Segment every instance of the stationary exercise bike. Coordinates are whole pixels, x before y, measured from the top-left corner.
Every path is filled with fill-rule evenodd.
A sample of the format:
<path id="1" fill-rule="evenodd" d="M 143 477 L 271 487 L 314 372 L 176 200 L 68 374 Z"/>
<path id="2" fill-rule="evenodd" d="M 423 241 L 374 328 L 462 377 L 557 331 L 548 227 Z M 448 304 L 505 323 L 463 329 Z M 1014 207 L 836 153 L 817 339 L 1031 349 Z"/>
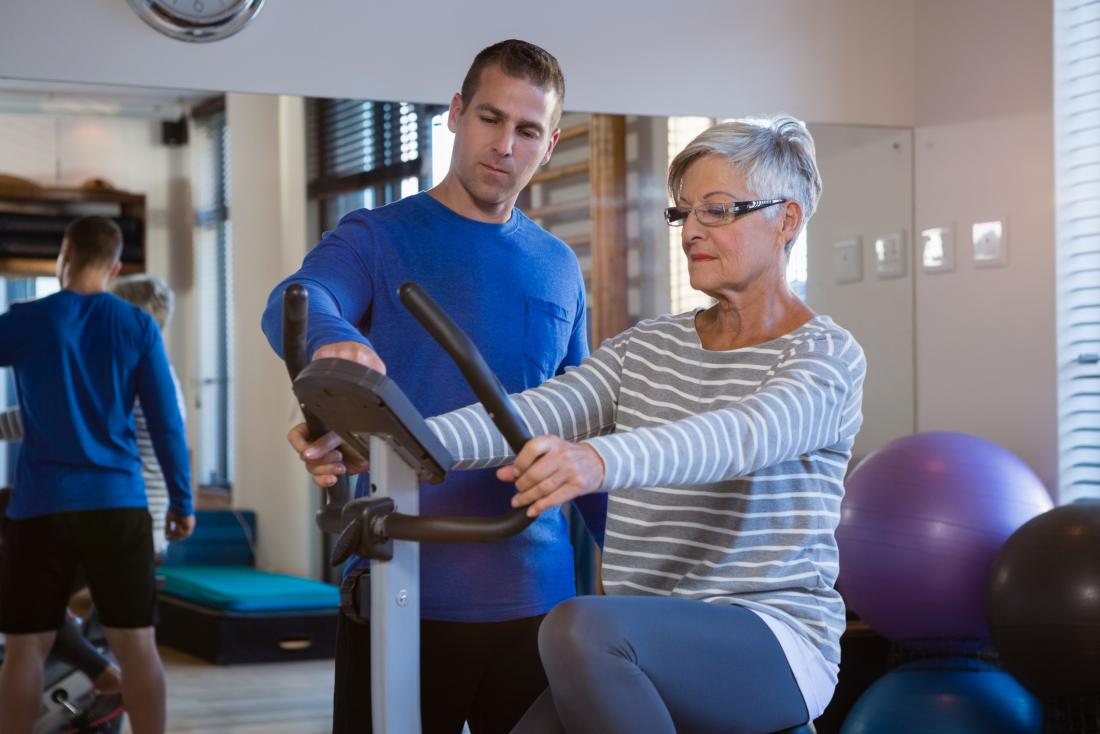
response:
<path id="1" fill-rule="evenodd" d="M 375 734 L 420 732 L 419 617 L 419 542 L 488 542 L 514 536 L 534 522 L 521 507 L 497 518 L 417 516 L 420 481 L 440 483 L 454 461 L 395 382 L 380 373 L 343 359 L 322 359 L 306 364 L 305 335 L 309 293 L 301 286 L 291 285 L 284 295 L 284 352 L 295 392 L 314 438 L 331 429 L 371 463 L 371 495 L 350 501 L 350 488 L 342 482 L 327 493 L 325 506 L 318 512 L 317 521 L 322 530 L 339 534 L 333 549 L 333 564 L 343 563 L 352 553 L 371 560 L 370 585 L 359 584 L 359 613 L 369 610 L 371 641 L 372 717 Z M 530 437 L 501 385 L 470 340 L 417 284 L 407 283 L 398 290 L 401 301 L 453 359 L 514 450 L 518 452 Z"/>
<path id="2" fill-rule="evenodd" d="M 309 294 L 301 285 L 291 285 L 284 294 L 284 352 L 293 387 L 313 438 L 334 430 L 353 450 L 370 459 L 371 495 L 353 500 L 345 477 L 326 493 L 325 504 L 316 516 L 321 530 L 338 534 L 331 562 L 339 565 L 353 553 L 371 560 L 370 585 L 359 584 L 358 610 L 369 610 L 371 639 L 372 719 L 374 734 L 413 734 L 420 732 L 419 563 L 418 542 L 487 542 L 508 538 L 525 530 L 533 521 L 522 507 L 495 518 L 418 516 L 419 481 L 441 482 L 454 461 L 398 386 L 385 376 L 349 360 L 321 359 L 307 364 L 306 333 Z M 404 283 L 398 293 L 400 301 L 450 355 L 513 450 L 518 454 L 530 436 L 504 389 L 471 341 L 416 283 Z M 777 734 L 805 734 L 814 730 L 809 725 Z"/>
<path id="3" fill-rule="evenodd" d="M 101 698 L 95 693 L 92 682 L 87 676 L 68 662 L 52 657 L 47 660 L 44 672 L 44 688 L 42 698 L 42 712 L 33 730 L 34 734 L 117 734 L 122 731 L 125 715 L 120 696 L 113 696 Z M 103 654 L 107 653 L 106 640 L 94 609 L 80 621 L 82 635 Z"/>

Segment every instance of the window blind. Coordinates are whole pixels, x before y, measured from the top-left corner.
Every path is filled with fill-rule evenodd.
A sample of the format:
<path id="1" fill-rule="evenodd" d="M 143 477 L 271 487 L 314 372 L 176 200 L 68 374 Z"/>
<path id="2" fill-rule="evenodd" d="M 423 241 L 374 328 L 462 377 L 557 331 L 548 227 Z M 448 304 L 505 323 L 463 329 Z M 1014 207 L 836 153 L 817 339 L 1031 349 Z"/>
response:
<path id="1" fill-rule="evenodd" d="M 223 107 L 196 120 L 196 168 L 195 176 L 197 252 L 196 261 L 196 288 L 198 307 L 198 386 L 195 416 L 189 418 L 198 422 L 197 466 L 199 483 L 209 486 L 231 486 L 233 479 L 233 402 L 230 398 L 233 385 L 232 278 L 232 244 L 229 214 L 230 182 L 229 135 Z"/>
<path id="2" fill-rule="evenodd" d="M 1060 502 L 1064 503 L 1087 497 L 1100 497 L 1100 0 L 1056 0 L 1054 5 L 1055 131 L 1058 346 L 1059 454 Z"/>
<path id="3" fill-rule="evenodd" d="M 310 99 L 307 105 L 307 127 L 309 134 L 307 161 L 309 176 L 308 195 L 316 200 L 375 188 L 374 202 L 382 204 L 400 197 L 400 181 L 416 177 L 425 188 L 431 173 L 431 118 L 440 107 L 404 102 L 385 102 L 365 100 Z M 389 186 L 393 191 L 378 190 Z"/>

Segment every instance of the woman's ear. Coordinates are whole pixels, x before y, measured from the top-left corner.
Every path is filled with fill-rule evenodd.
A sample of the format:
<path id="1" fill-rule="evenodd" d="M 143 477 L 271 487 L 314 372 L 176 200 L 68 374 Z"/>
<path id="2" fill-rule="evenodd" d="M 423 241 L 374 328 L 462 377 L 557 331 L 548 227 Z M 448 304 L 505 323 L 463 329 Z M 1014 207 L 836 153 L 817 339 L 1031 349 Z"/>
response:
<path id="1" fill-rule="evenodd" d="M 783 210 L 782 231 L 785 243 L 795 238 L 801 229 L 803 220 L 803 211 L 801 205 L 798 201 L 792 199 L 787 201 L 783 205 Z"/>

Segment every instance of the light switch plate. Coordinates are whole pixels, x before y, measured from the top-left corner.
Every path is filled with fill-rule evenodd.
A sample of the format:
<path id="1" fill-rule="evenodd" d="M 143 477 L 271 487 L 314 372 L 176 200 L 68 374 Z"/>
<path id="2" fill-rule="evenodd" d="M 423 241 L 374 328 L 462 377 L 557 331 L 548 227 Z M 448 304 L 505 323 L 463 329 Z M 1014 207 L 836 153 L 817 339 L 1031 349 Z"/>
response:
<path id="1" fill-rule="evenodd" d="M 922 270 L 927 273 L 938 273 L 954 271 L 955 265 L 955 252 L 953 226 L 927 228 L 921 232 L 921 241 L 922 245 L 921 256 Z"/>
<path id="2" fill-rule="evenodd" d="M 862 252 L 861 241 L 858 237 L 854 239 L 834 243 L 833 258 L 834 279 L 837 284 L 842 284 L 858 282 L 863 279 L 862 264 Z"/>
<path id="3" fill-rule="evenodd" d="M 980 222 L 972 225 L 973 258 L 975 267 L 1004 267 L 1007 263 L 1007 245 L 1006 230 L 1003 219 L 994 221 Z"/>
<path id="4" fill-rule="evenodd" d="M 875 249 L 876 273 L 879 279 L 890 279 L 904 277 L 907 273 L 905 249 L 905 240 L 904 231 L 899 231 L 880 236 L 875 239 Z"/>

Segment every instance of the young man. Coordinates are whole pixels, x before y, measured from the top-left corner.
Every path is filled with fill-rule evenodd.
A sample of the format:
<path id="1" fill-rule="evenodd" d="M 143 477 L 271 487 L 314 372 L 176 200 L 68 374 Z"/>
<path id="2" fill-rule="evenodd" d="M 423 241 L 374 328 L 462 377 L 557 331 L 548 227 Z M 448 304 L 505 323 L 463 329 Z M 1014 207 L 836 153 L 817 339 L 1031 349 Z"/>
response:
<path id="1" fill-rule="evenodd" d="M 169 509 L 168 485 L 156 456 L 140 401 L 134 407 L 134 427 L 142 468 L 142 477 L 152 525 L 155 558 L 161 559 L 168 549 L 167 516 Z M 161 278 L 145 274 L 139 274 L 114 279 L 109 288 L 110 292 L 127 302 L 139 307 L 151 315 L 162 333 L 171 318 L 174 307 L 175 293 Z M 22 441 L 23 433 L 19 407 L 0 412 L 0 441 Z M 182 388 L 169 362 L 177 404 L 181 417 L 185 419 L 185 406 Z"/>
<path id="2" fill-rule="evenodd" d="M 166 686 L 154 639 L 154 586 L 152 534 L 132 416 L 136 396 L 144 407 L 155 450 L 170 488 L 169 535 L 174 539 L 186 538 L 193 530 L 187 445 L 159 329 L 149 314 L 105 292 L 108 282 L 119 272 L 122 238 L 116 224 L 100 217 L 87 217 L 73 222 L 66 231 L 57 264 L 62 291 L 36 301 L 14 304 L 0 319 L 0 366 L 14 367 L 24 432 L 12 498 L 3 521 L 4 552 L 0 556 L 0 630 L 6 637 L 6 657 L 0 669 L 0 730 L 7 734 L 30 732 L 40 706 L 44 660 L 63 621 L 76 567 L 82 564 L 110 646 L 122 670 L 122 692 L 135 734 L 164 732 Z"/>
<path id="3" fill-rule="evenodd" d="M 424 415 L 434 415 L 475 401 L 475 396 L 449 358 L 398 303 L 395 290 L 405 281 L 418 281 L 471 337 L 508 391 L 534 386 L 587 356 L 584 283 L 576 257 L 568 247 L 513 208 L 518 195 L 541 165 L 548 163 L 557 139 L 565 83 L 556 59 L 540 47 L 513 39 L 489 47 L 478 54 L 450 107 L 448 126 L 456 134 L 450 169 L 443 181 L 431 190 L 375 210 L 352 212 L 306 258 L 301 269 L 274 289 L 262 325 L 275 350 L 281 352 L 281 297 L 289 283 L 302 283 L 310 290 L 309 348 L 314 358 L 335 357 L 353 360 L 389 374 Z M 558 602 L 574 595 L 572 551 L 562 513 L 552 513 L 516 537 L 498 544 L 421 545 L 422 720 L 424 732 L 458 734 L 467 720 L 474 734 L 508 731 L 547 685 L 537 653 L 537 629 L 543 615 Z M 334 723 L 336 733 L 370 730 L 370 630 L 342 615 L 338 639 Z M 509 511 L 514 487 L 498 482 L 491 472 L 453 472 L 443 485 L 421 487 L 421 510 L 424 514 L 497 515 Z M 332 440 L 309 445 L 300 426 L 289 437 L 304 459 L 324 459 Z M 605 509 L 600 499 L 584 510 L 590 528 L 601 536 Z M 358 483 L 360 494 L 370 486 L 365 476 Z"/>

